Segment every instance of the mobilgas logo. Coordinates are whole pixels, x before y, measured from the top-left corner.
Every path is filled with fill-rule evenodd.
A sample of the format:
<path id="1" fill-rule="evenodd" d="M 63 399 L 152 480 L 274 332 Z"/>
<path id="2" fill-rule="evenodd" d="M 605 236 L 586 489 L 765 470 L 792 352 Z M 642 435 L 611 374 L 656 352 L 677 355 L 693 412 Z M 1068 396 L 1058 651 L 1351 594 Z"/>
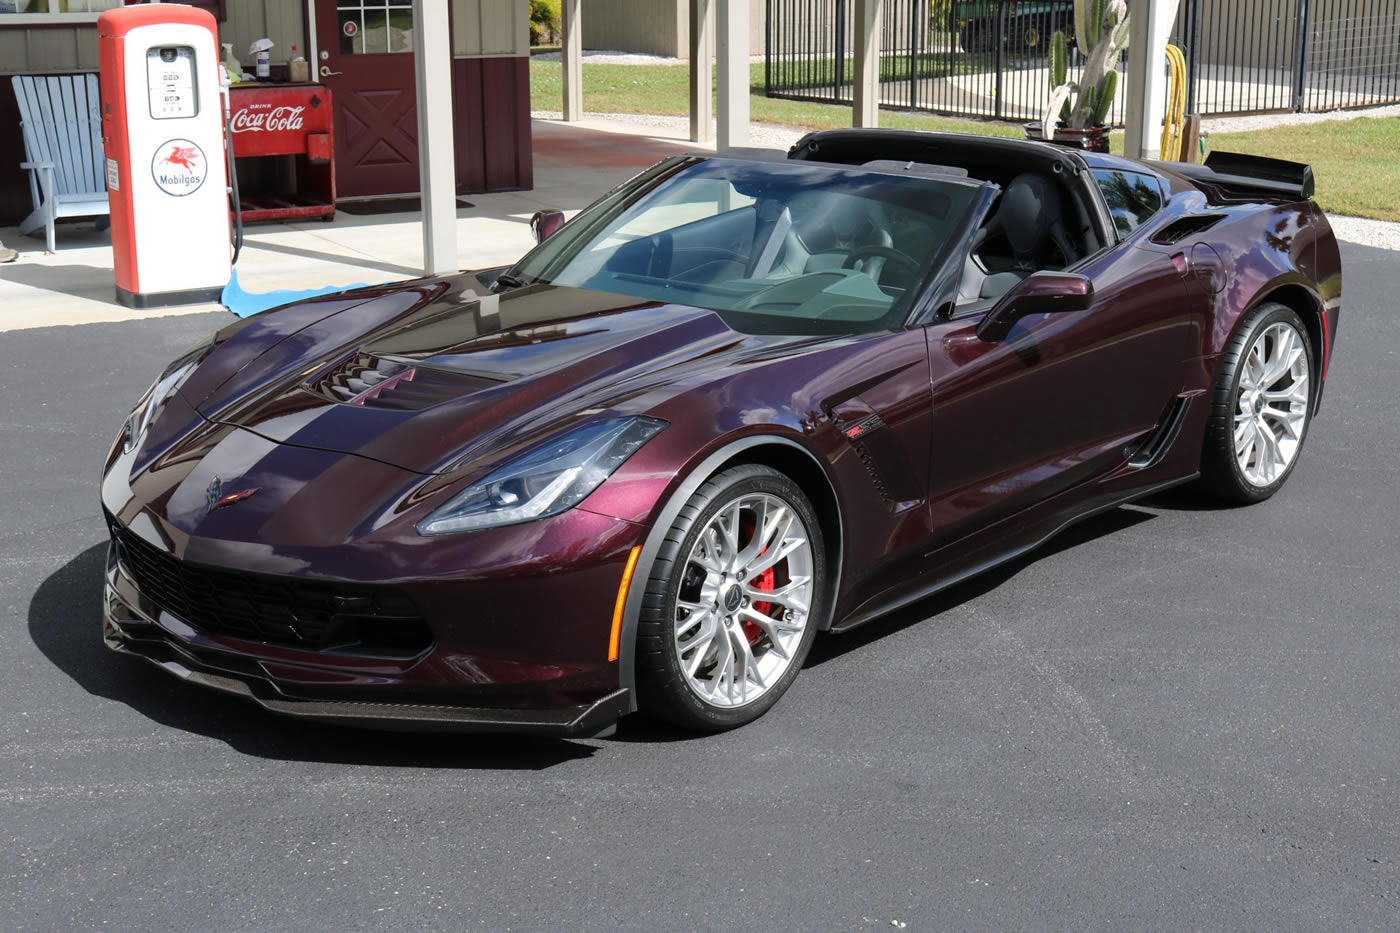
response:
<path id="1" fill-rule="evenodd" d="M 156 184 L 163 192 L 176 197 L 186 196 L 198 190 L 204 182 L 208 173 L 207 159 L 199 145 L 187 139 L 172 139 L 158 146 L 152 159 L 152 175 Z"/>

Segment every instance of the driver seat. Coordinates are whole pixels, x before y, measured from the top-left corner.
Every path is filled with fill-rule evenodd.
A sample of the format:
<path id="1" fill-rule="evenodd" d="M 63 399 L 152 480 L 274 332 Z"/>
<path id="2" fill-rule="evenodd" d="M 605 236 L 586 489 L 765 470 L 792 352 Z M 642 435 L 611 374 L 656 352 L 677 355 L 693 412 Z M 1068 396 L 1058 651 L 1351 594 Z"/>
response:
<path id="1" fill-rule="evenodd" d="M 959 303 L 999 297 L 1035 271 L 1066 268 L 1076 253 L 1063 224 L 1064 212 L 1059 186 L 1040 172 L 1024 172 L 1014 178 L 1003 193 L 996 212 L 977 234 L 965 268 L 959 290 Z M 1013 268 L 991 275 L 977 253 L 981 245 L 999 233 L 1011 249 Z"/>

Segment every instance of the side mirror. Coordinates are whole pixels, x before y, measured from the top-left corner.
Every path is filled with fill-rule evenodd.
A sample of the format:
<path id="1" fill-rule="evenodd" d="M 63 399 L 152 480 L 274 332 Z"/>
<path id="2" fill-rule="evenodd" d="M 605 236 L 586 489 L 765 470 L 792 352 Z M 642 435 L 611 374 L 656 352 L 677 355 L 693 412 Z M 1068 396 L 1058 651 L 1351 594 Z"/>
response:
<path id="1" fill-rule="evenodd" d="M 541 242 L 556 233 L 563 225 L 565 221 L 564 215 L 561 211 L 553 209 L 547 209 L 535 212 L 530 221 L 531 228 L 537 242 Z"/>
<path id="2" fill-rule="evenodd" d="M 977 336 L 985 342 L 997 342 L 1005 339 L 1017 321 L 1028 315 L 1049 313 L 1082 311 L 1090 307 L 1093 299 L 1093 284 L 1086 276 L 1072 273 L 1042 271 L 1033 273 L 1005 294 L 993 307 L 976 329 Z"/>

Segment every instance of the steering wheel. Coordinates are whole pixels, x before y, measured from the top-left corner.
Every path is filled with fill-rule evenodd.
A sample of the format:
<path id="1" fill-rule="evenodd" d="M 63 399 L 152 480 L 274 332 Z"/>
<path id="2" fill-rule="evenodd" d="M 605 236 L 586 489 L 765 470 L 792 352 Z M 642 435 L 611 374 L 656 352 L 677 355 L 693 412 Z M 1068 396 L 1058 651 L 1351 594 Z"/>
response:
<path id="1" fill-rule="evenodd" d="M 880 245 L 866 245 L 851 250 L 842 263 L 842 269 L 852 269 L 859 260 L 869 257 L 882 257 L 892 261 L 908 270 L 912 276 L 917 277 L 921 270 L 920 266 L 917 261 L 904 252 L 893 248 Z"/>

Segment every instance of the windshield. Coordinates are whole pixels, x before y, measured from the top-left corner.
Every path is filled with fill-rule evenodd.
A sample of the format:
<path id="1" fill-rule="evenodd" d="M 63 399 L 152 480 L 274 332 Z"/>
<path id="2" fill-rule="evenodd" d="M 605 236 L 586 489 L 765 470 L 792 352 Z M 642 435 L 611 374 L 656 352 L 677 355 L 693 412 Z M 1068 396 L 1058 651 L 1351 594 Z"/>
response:
<path id="1" fill-rule="evenodd" d="M 977 184 L 788 162 L 772 163 L 686 157 L 659 164 L 606 196 L 528 254 L 511 272 L 516 281 L 578 287 L 700 307 L 719 312 L 729 326 L 748 333 L 819 334 L 861 332 L 901 325 L 924 279 L 935 266 L 975 199 Z"/>

